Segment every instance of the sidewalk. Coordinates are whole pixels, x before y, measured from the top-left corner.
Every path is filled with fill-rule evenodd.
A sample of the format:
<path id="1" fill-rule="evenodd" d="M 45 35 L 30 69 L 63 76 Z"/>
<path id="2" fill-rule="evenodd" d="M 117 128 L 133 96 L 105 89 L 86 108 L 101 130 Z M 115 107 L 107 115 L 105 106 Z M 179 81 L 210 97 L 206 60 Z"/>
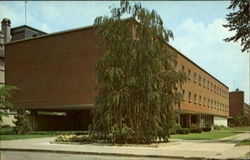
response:
<path id="1" fill-rule="evenodd" d="M 173 140 L 175 139 L 170 140 L 170 143 L 162 143 L 146 145 L 106 145 L 94 143 L 90 144 L 84 144 L 80 145 L 76 144 L 52 144 L 49 142 L 54 140 L 54 138 L 47 138 L 27 139 L 17 140 L 1 141 L 0 150 L 31 151 L 47 152 L 66 153 L 84 154 L 105 155 L 127 156 L 144 157 L 155 157 L 162 158 L 171 157 L 175 158 L 179 157 L 183 158 L 216 159 L 241 159 L 239 158 L 247 159 L 246 155 L 250 150 L 250 146 L 244 146 L 234 147 L 235 143 L 250 137 L 250 132 L 246 133 L 242 133 L 229 137 L 214 141 L 204 140 Z"/>

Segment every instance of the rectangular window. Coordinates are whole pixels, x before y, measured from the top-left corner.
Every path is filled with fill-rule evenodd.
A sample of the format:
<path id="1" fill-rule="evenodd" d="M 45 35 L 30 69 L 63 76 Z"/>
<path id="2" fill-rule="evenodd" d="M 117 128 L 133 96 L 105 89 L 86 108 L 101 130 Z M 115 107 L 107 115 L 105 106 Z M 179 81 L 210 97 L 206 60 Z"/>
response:
<path id="1" fill-rule="evenodd" d="M 182 91 L 183 97 L 183 101 L 185 101 L 185 90 Z"/>
<path id="2" fill-rule="evenodd" d="M 194 95 L 194 102 L 196 105 L 196 99 L 197 95 L 195 93 Z"/>
<path id="3" fill-rule="evenodd" d="M 189 68 L 188 73 L 189 80 L 191 80 L 191 70 Z"/>
<path id="4" fill-rule="evenodd" d="M 217 94 L 219 94 L 219 87 L 217 87 Z"/>
<path id="5" fill-rule="evenodd" d="M 174 64 L 174 70 L 177 71 L 177 61 L 175 61 Z"/>
<path id="6" fill-rule="evenodd" d="M 211 83 L 210 88 L 212 92 L 213 90 L 213 84 L 211 82 L 210 85 Z"/>
<path id="7" fill-rule="evenodd" d="M 189 102 L 191 102 L 191 92 L 189 92 Z"/>
<path id="8" fill-rule="evenodd" d="M 214 85 L 214 93 L 216 93 L 216 85 Z"/>
<path id="9" fill-rule="evenodd" d="M 203 85 L 204 89 L 206 85 L 206 80 L 204 78 L 203 80 Z"/>
<path id="10" fill-rule="evenodd" d="M 206 106 L 206 98 L 204 96 L 203 105 Z"/>
<path id="11" fill-rule="evenodd" d="M 196 73 L 194 73 L 194 81 L 196 84 Z"/>
<path id="12" fill-rule="evenodd" d="M 213 105 L 213 100 L 211 100 L 211 108 L 215 107 Z"/>
<path id="13" fill-rule="evenodd" d="M 201 76 L 199 76 L 199 85 L 201 85 Z"/>
<path id="14" fill-rule="evenodd" d="M 209 81 L 207 79 L 207 89 L 209 89 L 209 85 L 210 85 Z"/>
<path id="15" fill-rule="evenodd" d="M 199 104 L 200 106 L 202 102 L 201 101 L 201 96 L 199 96 Z"/>
<path id="16" fill-rule="evenodd" d="M 182 65 L 182 72 L 185 72 L 185 67 L 186 66 Z"/>
<path id="17" fill-rule="evenodd" d="M 210 99 L 208 99 L 208 107 L 210 107 Z"/>

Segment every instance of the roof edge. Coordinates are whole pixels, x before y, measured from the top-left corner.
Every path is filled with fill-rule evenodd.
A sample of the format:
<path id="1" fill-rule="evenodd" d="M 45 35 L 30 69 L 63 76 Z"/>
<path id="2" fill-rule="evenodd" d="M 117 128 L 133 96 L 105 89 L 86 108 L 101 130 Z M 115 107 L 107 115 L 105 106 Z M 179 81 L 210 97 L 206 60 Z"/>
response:
<path id="1" fill-rule="evenodd" d="M 66 33 L 82 30 L 88 29 L 96 27 L 97 26 L 91 25 L 83 27 L 82 27 L 66 30 L 52 33 L 44 35 L 39 36 L 37 37 L 33 37 L 26 39 L 19 40 L 11 42 L 6 43 L 5 45 L 8 45 L 22 42 L 36 39 L 43 38 L 47 37 L 61 34 Z M 166 43 L 167 45 L 173 49 L 183 57 L 197 67 L 206 73 L 220 83 L 228 89 L 230 88 L 216 78 L 202 68 L 197 64 L 190 59 L 175 48 L 168 43 Z M 127 18 L 130 19 L 132 18 Z M 128 19 L 123 19 L 126 20 Z"/>

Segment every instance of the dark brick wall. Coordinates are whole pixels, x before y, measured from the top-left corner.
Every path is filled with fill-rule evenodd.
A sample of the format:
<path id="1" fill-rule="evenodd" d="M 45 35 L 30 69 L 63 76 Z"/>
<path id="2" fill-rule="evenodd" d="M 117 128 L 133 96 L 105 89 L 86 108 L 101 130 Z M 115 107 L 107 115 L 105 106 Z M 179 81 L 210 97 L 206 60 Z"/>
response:
<path id="1" fill-rule="evenodd" d="M 96 92 L 93 90 L 96 82 L 93 70 L 96 60 L 101 56 L 102 50 L 97 46 L 93 28 L 83 30 L 79 30 L 51 36 L 47 37 L 34 39 L 6 45 L 6 57 L 5 61 L 6 69 L 6 84 L 16 86 L 21 89 L 15 93 L 11 99 L 15 106 L 36 107 L 60 105 L 81 104 L 92 104 L 95 96 Z"/>
<path id="2" fill-rule="evenodd" d="M 234 116 L 240 114 L 240 113 L 244 106 L 244 92 L 240 91 L 235 91 L 237 92 L 229 92 L 229 102 L 230 112 L 230 116 Z"/>

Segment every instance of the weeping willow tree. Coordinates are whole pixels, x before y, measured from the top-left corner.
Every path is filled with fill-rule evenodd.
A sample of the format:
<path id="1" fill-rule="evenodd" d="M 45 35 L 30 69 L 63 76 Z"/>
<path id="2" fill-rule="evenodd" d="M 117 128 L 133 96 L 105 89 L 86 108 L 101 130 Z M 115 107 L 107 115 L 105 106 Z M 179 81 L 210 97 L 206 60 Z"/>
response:
<path id="1" fill-rule="evenodd" d="M 174 66 L 176 62 L 176 55 L 166 44 L 173 35 L 171 31 L 164 28 L 162 19 L 154 10 L 150 11 L 143 7 L 138 3 L 131 4 L 127 1 L 121 1 L 120 7 L 111 9 L 111 16 L 96 17 L 94 24 L 97 28 L 97 34 L 101 39 L 101 44 L 105 50 L 105 54 L 97 62 L 95 69 L 99 93 L 95 99 L 93 114 L 93 122 L 90 128 L 92 135 L 95 140 L 115 143 L 150 143 L 159 140 L 167 141 L 170 134 L 170 130 L 174 124 L 174 115 L 173 106 L 181 102 L 181 95 L 177 90 L 177 86 L 183 83 L 185 79 L 185 74 L 175 71 Z M 123 19 L 124 16 L 131 16 L 127 19 Z"/>

